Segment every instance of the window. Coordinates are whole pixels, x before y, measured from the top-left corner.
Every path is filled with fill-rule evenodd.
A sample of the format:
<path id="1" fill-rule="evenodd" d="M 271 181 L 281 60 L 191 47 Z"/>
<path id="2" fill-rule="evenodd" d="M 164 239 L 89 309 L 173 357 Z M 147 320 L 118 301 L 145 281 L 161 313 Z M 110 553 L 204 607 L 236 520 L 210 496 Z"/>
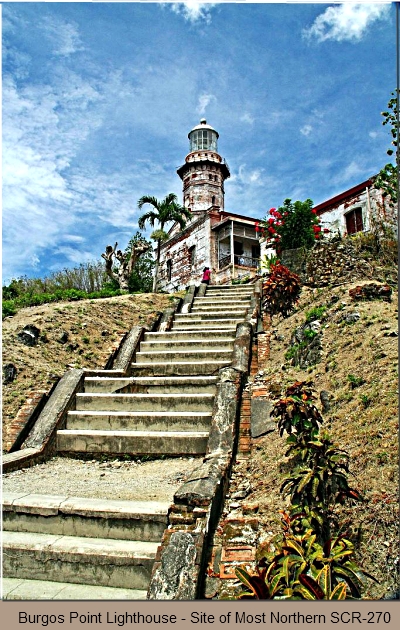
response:
<path id="1" fill-rule="evenodd" d="M 214 205 L 215 205 L 216 198 L 214 197 L 216 196 L 212 196 L 211 204 Z"/>
<path id="2" fill-rule="evenodd" d="M 170 281 L 171 281 L 172 273 L 172 260 L 170 259 L 168 260 L 167 261 L 167 280 Z"/>
<path id="3" fill-rule="evenodd" d="M 195 252 L 196 248 L 197 247 L 193 246 L 189 248 L 189 259 L 191 268 L 193 268 L 195 261 Z"/>
<path id="4" fill-rule="evenodd" d="M 346 229 L 348 234 L 354 234 L 358 232 L 363 231 L 363 227 L 362 208 L 356 208 L 345 215 L 346 225 Z"/>
<path id="5" fill-rule="evenodd" d="M 243 255 L 243 245 L 241 242 L 235 241 L 234 242 L 234 255 L 240 256 Z"/>
<path id="6" fill-rule="evenodd" d="M 253 245 L 252 248 L 252 258 L 255 259 L 260 257 L 260 245 Z"/>
<path id="7" fill-rule="evenodd" d="M 201 129 L 192 132 L 190 138 L 190 148 L 191 152 L 205 150 L 212 150 L 217 151 L 217 140 L 216 133 L 210 130 L 205 130 Z"/>

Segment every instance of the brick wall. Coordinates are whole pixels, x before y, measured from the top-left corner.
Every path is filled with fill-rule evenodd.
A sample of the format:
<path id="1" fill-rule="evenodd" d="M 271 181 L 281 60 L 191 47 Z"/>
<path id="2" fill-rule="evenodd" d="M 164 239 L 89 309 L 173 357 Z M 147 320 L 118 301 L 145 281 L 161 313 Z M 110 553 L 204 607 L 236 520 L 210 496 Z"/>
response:
<path id="1" fill-rule="evenodd" d="M 29 392 L 25 403 L 18 412 L 16 416 L 7 427 L 6 434 L 3 444 L 3 449 L 8 453 L 21 435 L 31 427 L 37 414 L 37 407 L 41 402 L 45 403 L 47 399 L 47 392 L 43 390 Z"/>

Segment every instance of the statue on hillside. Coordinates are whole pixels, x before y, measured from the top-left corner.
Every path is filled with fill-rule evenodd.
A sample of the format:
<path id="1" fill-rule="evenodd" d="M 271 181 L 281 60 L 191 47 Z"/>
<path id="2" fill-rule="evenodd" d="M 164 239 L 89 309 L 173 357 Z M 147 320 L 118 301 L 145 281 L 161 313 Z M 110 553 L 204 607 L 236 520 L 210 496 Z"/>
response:
<path id="1" fill-rule="evenodd" d="M 120 250 L 116 250 L 118 243 L 116 242 L 113 248 L 111 245 L 106 246 L 105 253 L 100 254 L 105 261 L 105 270 L 107 275 L 112 279 L 118 283 L 120 289 L 124 291 L 129 291 L 129 279 L 132 273 L 134 267 L 139 257 L 150 249 L 152 246 L 144 241 L 141 242 L 131 243 L 131 247 L 124 252 Z M 115 271 L 114 267 L 115 259 L 119 262 L 119 266 Z"/>

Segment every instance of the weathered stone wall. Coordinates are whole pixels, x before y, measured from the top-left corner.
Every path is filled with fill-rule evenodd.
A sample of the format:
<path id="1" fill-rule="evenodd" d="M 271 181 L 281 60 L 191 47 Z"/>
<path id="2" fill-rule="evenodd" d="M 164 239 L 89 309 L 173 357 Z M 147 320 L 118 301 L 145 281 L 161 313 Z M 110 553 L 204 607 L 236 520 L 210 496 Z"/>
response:
<path id="1" fill-rule="evenodd" d="M 332 285 L 360 278 L 364 279 L 373 277 L 373 272 L 368 263 L 358 253 L 350 237 L 342 240 L 332 241 L 320 241 L 310 250 L 299 249 L 282 251 L 281 262 L 292 271 L 299 275 L 303 283 L 313 286 L 323 286 Z"/>
<path id="2" fill-rule="evenodd" d="M 363 226 L 363 231 L 369 231 L 374 218 L 381 219 L 394 228 L 397 234 L 397 208 L 389 204 L 388 199 L 383 197 L 381 191 L 373 187 L 366 188 L 361 192 L 332 206 L 329 210 L 320 213 L 321 227 L 330 229 L 334 233 L 339 233 L 343 236 L 346 232 L 346 222 L 345 215 L 355 208 L 361 208 L 362 212 Z"/>
<path id="3" fill-rule="evenodd" d="M 28 393 L 26 401 L 9 425 L 6 431 L 6 436 L 3 445 L 3 449 L 7 452 L 11 452 L 18 449 L 20 447 L 23 440 L 23 435 L 26 438 L 35 421 L 47 400 L 48 400 L 48 393 L 45 391 L 39 390 L 37 391 L 33 391 Z"/>
<path id="4" fill-rule="evenodd" d="M 298 248 L 296 249 L 288 250 L 284 250 L 281 255 L 280 259 L 282 264 L 298 275 L 299 275 L 302 281 L 306 281 L 306 271 L 307 251 L 303 248 Z"/>
<path id="5" fill-rule="evenodd" d="M 183 200 L 185 208 L 189 208 L 194 212 L 204 211 L 213 206 L 219 206 L 223 211 L 224 205 L 224 196 L 223 179 L 219 162 L 215 159 L 215 163 L 209 162 L 201 162 L 191 161 L 187 165 L 183 181 Z"/>
<path id="6" fill-rule="evenodd" d="M 169 292 L 183 289 L 192 284 L 199 284 L 201 281 L 203 267 L 207 266 L 211 267 L 210 258 L 210 252 L 211 246 L 209 234 L 210 230 L 210 219 L 206 214 L 199 218 L 187 226 L 187 228 L 165 243 L 161 250 L 159 277 L 159 285 L 161 290 Z M 171 281 L 168 280 L 168 264 L 171 264 Z M 191 252 L 194 247 L 194 254 Z"/>

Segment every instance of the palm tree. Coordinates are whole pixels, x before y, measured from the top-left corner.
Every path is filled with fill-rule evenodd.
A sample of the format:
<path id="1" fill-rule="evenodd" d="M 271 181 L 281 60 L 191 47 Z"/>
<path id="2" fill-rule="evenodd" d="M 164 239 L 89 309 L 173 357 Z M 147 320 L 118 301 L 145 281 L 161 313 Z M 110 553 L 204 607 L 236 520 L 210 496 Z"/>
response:
<path id="1" fill-rule="evenodd" d="M 138 202 L 138 208 L 142 209 L 143 205 L 148 204 L 154 208 L 147 211 L 138 219 L 138 227 L 143 230 L 147 221 L 153 228 L 156 220 L 159 224 L 159 229 L 153 232 L 150 237 L 157 242 L 157 247 L 155 271 L 153 285 L 153 292 L 156 292 L 158 276 L 161 247 L 162 242 L 166 240 L 168 236 L 164 231 L 165 224 L 172 222 L 177 222 L 182 230 L 185 227 L 187 219 L 191 218 L 191 211 L 180 205 L 175 194 L 171 193 L 160 201 L 154 197 L 150 196 L 142 196 Z"/>

